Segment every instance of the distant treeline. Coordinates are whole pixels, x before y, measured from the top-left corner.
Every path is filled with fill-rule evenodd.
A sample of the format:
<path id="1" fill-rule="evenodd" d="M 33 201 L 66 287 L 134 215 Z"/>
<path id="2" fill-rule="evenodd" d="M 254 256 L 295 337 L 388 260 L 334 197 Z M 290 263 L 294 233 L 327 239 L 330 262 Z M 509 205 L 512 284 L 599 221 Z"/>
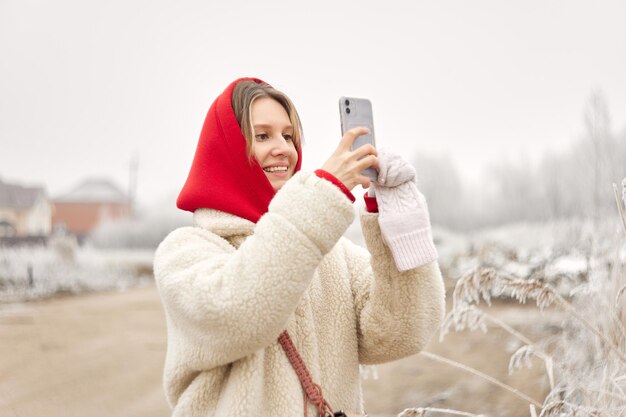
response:
<path id="1" fill-rule="evenodd" d="M 433 223 L 459 230 L 466 230 L 512 222 L 527 221 L 542 221 L 559 218 L 585 218 L 598 219 L 608 216 L 617 216 L 612 183 L 620 183 L 626 175 L 626 128 L 617 133 L 612 130 L 607 106 L 602 92 L 593 92 L 590 97 L 583 113 L 584 128 L 579 138 L 568 151 L 557 154 L 547 154 L 536 164 L 532 165 L 522 158 L 512 164 L 502 164 L 490 167 L 483 184 L 471 186 L 466 183 L 451 159 L 445 155 L 436 157 L 421 155 L 414 160 L 419 176 L 419 187 L 427 198 Z"/>

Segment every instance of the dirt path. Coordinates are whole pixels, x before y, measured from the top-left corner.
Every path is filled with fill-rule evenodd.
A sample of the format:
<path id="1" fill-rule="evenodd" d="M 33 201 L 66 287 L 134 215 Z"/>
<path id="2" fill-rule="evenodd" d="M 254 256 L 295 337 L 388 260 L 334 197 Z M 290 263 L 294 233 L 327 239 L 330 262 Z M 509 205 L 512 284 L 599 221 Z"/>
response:
<path id="1" fill-rule="evenodd" d="M 4 417 L 96 417 L 100 416 L 133 417 L 164 417 L 170 415 L 161 386 L 161 376 L 165 351 L 165 330 L 163 314 L 155 287 L 150 287 L 121 292 L 84 295 L 23 304 L 0 305 L 0 414 Z"/>
<path id="2" fill-rule="evenodd" d="M 165 417 L 170 415 L 161 386 L 166 339 L 163 313 L 155 287 L 148 287 L 121 292 L 103 293 L 60 298 L 33 303 L 0 305 L 0 416 L 5 417 L 149 417 Z M 380 378 L 364 380 L 364 392 L 367 410 L 372 417 L 394 416 L 405 408 L 418 406 L 449 407 L 499 417 L 529 416 L 528 405 L 510 394 L 454 369 L 432 362 L 420 355 L 377 367 Z M 442 344 L 435 340 L 428 346 L 428 350 L 470 365 L 517 387 L 540 401 L 546 391 L 547 381 L 541 366 L 509 376 L 507 372 L 508 358 L 516 346 L 507 335 L 497 329 L 490 329 L 486 336 L 482 332 L 450 334 Z M 541 339 L 549 329 L 532 306 L 499 305 L 491 312 L 510 322 L 516 321 L 529 337 Z"/>

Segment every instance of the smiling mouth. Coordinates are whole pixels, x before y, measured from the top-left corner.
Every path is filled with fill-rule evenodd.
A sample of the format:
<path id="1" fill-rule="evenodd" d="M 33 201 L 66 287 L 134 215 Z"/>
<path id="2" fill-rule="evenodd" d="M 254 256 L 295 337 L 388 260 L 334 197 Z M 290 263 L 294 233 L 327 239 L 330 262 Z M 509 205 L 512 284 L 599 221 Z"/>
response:
<path id="1" fill-rule="evenodd" d="M 288 171 L 288 167 L 266 167 L 268 168 L 263 168 L 264 171 L 268 173 L 285 173 Z"/>

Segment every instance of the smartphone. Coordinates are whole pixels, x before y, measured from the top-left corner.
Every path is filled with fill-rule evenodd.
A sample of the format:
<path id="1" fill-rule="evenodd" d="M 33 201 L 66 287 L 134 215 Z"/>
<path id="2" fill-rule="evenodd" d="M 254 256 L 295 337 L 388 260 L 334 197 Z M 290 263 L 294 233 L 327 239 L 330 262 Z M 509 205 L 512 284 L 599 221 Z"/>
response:
<path id="1" fill-rule="evenodd" d="M 372 107 L 371 102 L 367 99 L 348 97 L 341 97 L 339 100 L 340 118 L 341 122 L 342 136 L 347 131 L 355 127 L 367 127 L 370 133 L 357 137 L 352 146 L 353 150 L 366 144 L 370 144 L 375 147 L 375 139 Z M 371 167 L 363 170 L 363 175 L 367 176 L 372 180 L 377 180 L 377 171 Z"/>

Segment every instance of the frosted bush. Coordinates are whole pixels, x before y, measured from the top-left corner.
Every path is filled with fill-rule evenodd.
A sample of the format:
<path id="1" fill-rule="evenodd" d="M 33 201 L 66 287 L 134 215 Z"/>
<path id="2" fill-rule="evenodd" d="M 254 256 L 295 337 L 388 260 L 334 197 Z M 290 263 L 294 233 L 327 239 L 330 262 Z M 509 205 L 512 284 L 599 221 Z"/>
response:
<path id="1" fill-rule="evenodd" d="M 545 274 L 551 268 L 543 268 L 531 278 L 521 278 L 491 267 L 478 266 L 459 279 L 453 293 L 453 308 L 446 316 L 442 328 L 441 339 L 452 329 L 459 331 L 466 329 L 487 331 L 486 321 L 499 326 L 515 338 L 515 351 L 510 358 L 509 373 L 531 365 L 534 357 L 543 361 L 551 389 L 542 404 L 516 389 L 497 380 L 489 379 L 495 384 L 528 401 L 532 417 L 623 416 L 626 411 L 626 298 L 626 266 L 623 255 L 626 248 L 622 236 L 607 237 L 608 243 L 613 245 L 612 250 L 602 254 L 598 249 L 609 245 L 588 247 L 597 250 L 583 263 L 577 256 L 555 262 L 552 267 L 571 276 L 585 269 L 586 281 L 571 291 L 567 300 L 545 278 Z M 558 334 L 543 340 L 533 341 L 501 320 L 477 307 L 481 300 L 489 304 L 493 298 L 504 294 L 522 303 L 534 299 L 541 310 L 551 307 L 566 312 Z M 427 352 L 425 356 L 442 363 L 447 363 L 489 380 L 487 376 L 474 369 Z"/>
<path id="2" fill-rule="evenodd" d="M 121 289 L 152 282 L 152 267 L 153 251 L 139 250 L 101 250 L 87 247 L 73 249 L 70 257 L 66 251 L 51 245 L 47 247 L 24 247 L 8 248 L 4 247 L 0 249 L 0 302 L 7 302 L 40 299 L 60 293 L 68 293 L 75 294 L 85 292 Z"/>
<path id="3" fill-rule="evenodd" d="M 155 212 L 138 215 L 134 218 L 101 223 L 88 237 L 89 244 L 101 248 L 156 248 L 161 241 L 172 231 L 177 228 L 183 226 L 191 225 L 190 213 L 176 212 Z"/>

